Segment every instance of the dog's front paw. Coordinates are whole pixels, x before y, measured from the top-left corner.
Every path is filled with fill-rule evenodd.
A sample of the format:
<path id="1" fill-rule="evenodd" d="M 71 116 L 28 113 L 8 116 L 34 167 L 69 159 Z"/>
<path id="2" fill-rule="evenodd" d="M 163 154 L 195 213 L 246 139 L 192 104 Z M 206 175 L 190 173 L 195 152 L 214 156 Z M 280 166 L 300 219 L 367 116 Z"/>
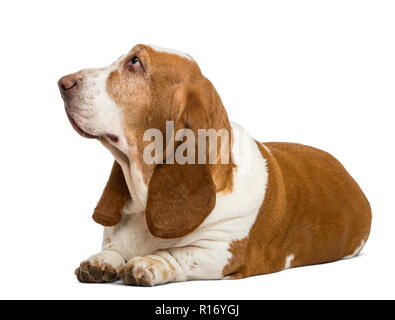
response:
<path id="1" fill-rule="evenodd" d="M 135 257 L 130 260 L 123 268 L 119 269 L 119 275 L 122 279 L 125 284 L 129 285 L 152 286 L 165 283 L 171 281 L 172 275 L 172 271 L 169 267 L 167 263 L 164 263 L 162 258 L 151 255 L 153 256 L 139 257 Z"/>
<path id="2" fill-rule="evenodd" d="M 77 278 L 80 282 L 96 283 L 111 282 L 115 281 L 120 278 L 117 269 L 122 267 L 124 263 L 124 258 L 114 251 L 103 251 L 99 253 L 92 256 L 88 259 L 82 262 L 78 268 L 75 271 Z"/>

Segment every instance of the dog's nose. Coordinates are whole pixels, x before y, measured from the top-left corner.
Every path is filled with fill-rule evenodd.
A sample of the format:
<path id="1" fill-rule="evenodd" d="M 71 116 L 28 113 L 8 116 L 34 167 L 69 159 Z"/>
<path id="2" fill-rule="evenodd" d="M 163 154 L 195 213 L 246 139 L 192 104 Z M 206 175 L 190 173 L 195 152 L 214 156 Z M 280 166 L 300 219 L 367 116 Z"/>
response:
<path id="1" fill-rule="evenodd" d="M 77 87 L 77 85 L 78 81 L 75 75 L 73 74 L 62 77 L 58 82 L 58 84 L 61 91 L 65 93 L 69 93 L 72 91 L 74 90 L 71 90 Z"/>

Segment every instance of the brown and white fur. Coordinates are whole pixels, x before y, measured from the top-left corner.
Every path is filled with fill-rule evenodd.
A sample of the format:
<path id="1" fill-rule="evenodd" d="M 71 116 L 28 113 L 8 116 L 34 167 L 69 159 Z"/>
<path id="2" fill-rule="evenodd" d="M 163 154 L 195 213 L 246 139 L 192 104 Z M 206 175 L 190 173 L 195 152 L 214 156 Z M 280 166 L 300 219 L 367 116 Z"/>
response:
<path id="1" fill-rule="evenodd" d="M 369 203 L 357 184 L 338 161 L 326 152 L 307 146 L 289 143 L 261 143 L 254 140 L 243 128 L 229 121 L 221 100 L 211 83 L 203 76 L 197 64 L 189 55 L 148 45 L 138 45 L 107 68 L 84 70 L 58 80 L 67 114 L 74 128 L 83 136 L 98 139 L 114 156 L 115 160 L 108 183 L 94 212 L 93 219 L 104 226 L 102 251 L 83 261 L 75 273 L 81 282 L 109 282 L 121 278 L 127 284 L 152 286 L 169 282 L 197 279 L 233 279 L 274 272 L 293 267 L 328 262 L 358 254 L 367 240 L 370 231 L 371 213 Z M 167 164 L 168 149 L 165 150 L 164 164 L 147 164 L 143 159 L 143 151 L 149 142 L 143 140 L 144 132 L 152 127 L 165 133 L 165 120 L 174 121 L 176 129 L 189 128 L 195 132 L 199 129 L 226 129 L 232 133 L 229 164 Z M 235 147 L 236 135 L 239 144 L 249 152 L 241 152 Z"/>

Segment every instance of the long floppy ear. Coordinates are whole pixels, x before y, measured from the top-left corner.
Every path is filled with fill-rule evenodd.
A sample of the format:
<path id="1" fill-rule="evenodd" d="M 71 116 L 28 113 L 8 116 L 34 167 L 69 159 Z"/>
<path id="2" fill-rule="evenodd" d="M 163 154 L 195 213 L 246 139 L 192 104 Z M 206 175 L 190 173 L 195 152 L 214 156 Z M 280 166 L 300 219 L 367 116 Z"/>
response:
<path id="1" fill-rule="evenodd" d="M 196 160 L 198 152 L 197 147 L 197 130 L 206 128 L 211 126 L 207 107 L 198 92 L 192 92 L 186 95 L 186 101 L 183 107 L 181 119 L 185 127 L 192 130 L 195 136 L 195 164 L 179 164 L 175 159 L 174 164 L 166 163 L 157 166 L 150 181 L 146 211 L 146 219 L 149 230 L 154 236 L 161 238 L 174 238 L 181 237 L 193 231 L 201 224 L 214 208 L 216 200 L 216 188 L 207 164 L 198 164 Z"/>
<path id="2" fill-rule="evenodd" d="M 186 164 L 182 165 L 176 164 L 164 164 L 156 168 L 150 182 L 146 213 L 147 224 L 150 231 L 154 236 L 162 238 L 174 238 L 181 237 L 191 232 L 197 228 L 211 212 L 215 205 L 215 186 L 212 180 L 211 175 L 206 165 L 200 164 Z"/>
<path id="3" fill-rule="evenodd" d="M 124 177 L 123 172 L 119 164 L 115 160 L 111 172 L 109 179 L 101 197 L 95 209 L 92 217 L 94 221 L 104 226 L 113 226 L 119 223 L 121 219 L 122 215 L 122 210 L 126 203 L 130 198 L 129 191 Z"/>

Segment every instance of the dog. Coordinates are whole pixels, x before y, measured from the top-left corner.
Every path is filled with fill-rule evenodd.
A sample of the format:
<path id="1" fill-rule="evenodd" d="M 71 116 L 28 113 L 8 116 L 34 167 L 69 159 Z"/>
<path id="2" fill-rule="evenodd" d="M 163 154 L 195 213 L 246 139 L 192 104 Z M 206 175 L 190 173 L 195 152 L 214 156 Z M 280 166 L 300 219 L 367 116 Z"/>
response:
<path id="1" fill-rule="evenodd" d="M 58 83 L 64 102 L 66 113 L 74 129 L 83 137 L 97 139 L 112 153 L 115 159 L 108 182 L 93 214 L 94 221 L 104 226 L 102 251 L 83 261 L 75 272 L 79 281 L 98 283 L 115 281 L 121 278 L 126 285 L 152 286 L 172 282 L 200 279 L 236 279 L 275 272 L 294 267 L 323 263 L 358 255 L 369 237 L 371 222 L 371 209 L 368 201 L 358 185 L 339 162 L 332 155 L 315 148 L 295 143 L 262 143 L 254 140 L 241 126 L 230 122 L 220 98 L 211 82 L 203 76 L 198 65 L 191 56 L 174 50 L 139 44 L 108 67 L 84 70 L 62 77 Z M 200 129 L 231 132 L 229 139 L 216 139 L 215 148 L 221 151 L 216 157 L 217 162 L 202 163 L 169 161 L 175 155 L 167 143 L 152 162 L 145 161 L 144 153 L 150 143 L 144 135 L 150 128 L 166 136 L 166 124 L 171 121 L 174 125 L 173 132 L 187 130 L 197 135 Z M 239 142 L 247 152 L 236 151 L 236 135 Z M 177 140 L 170 135 L 173 146 L 180 146 L 184 140 Z"/>

